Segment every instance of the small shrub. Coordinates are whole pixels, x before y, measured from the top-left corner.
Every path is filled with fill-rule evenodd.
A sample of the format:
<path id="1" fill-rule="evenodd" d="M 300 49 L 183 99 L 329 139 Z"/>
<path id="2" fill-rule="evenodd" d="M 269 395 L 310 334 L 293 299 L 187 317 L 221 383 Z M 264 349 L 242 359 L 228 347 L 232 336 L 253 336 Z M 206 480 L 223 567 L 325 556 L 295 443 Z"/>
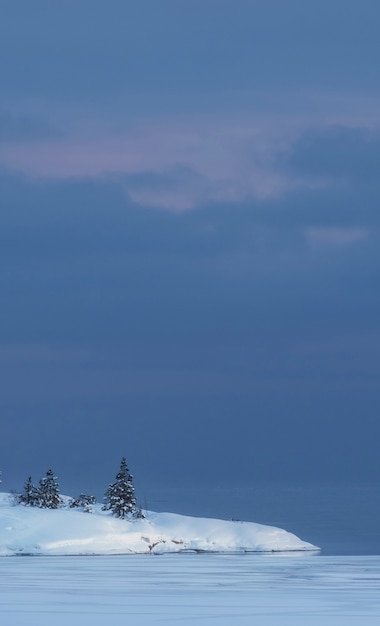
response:
<path id="1" fill-rule="evenodd" d="M 70 508 L 82 508 L 83 512 L 92 513 L 92 505 L 96 503 L 96 497 L 92 495 L 84 494 L 80 494 L 77 498 L 73 499 L 69 504 Z"/>

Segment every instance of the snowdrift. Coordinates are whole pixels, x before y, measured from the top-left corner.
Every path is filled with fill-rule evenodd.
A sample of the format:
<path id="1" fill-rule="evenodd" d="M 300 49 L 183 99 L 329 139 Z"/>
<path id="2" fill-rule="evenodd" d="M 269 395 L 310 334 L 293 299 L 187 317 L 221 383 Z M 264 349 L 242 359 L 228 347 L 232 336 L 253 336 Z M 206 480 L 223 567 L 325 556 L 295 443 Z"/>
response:
<path id="1" fill-rule="evenodd" d="M 238 522 L 201 518 L 196 518 L 170 513 L 160 513 L 146 512 L 146 519 L 142 519 L 130 521 L 117 519 L 108 512 L 101 511 L 101 505 L 94 505 L 93 514 L 67 508 L 54 510 L 34 508 L 14 504 L 12 495 L 0 492 L 0 556 L 23 555 L 96 555 L 180 552 L 269 552 L 306 551 L 319 550 L 316 546 L 303 541 L 293 534 L 279 528 L 248 522 Z"/>

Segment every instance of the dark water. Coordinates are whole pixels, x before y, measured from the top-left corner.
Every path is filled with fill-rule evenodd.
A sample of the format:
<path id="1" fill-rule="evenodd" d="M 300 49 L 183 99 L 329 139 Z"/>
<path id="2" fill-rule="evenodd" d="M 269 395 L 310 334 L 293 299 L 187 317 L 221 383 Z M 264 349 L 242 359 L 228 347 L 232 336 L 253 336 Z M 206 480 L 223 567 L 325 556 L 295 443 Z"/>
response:
<path id="1" fill-rule="evenodd" d="M 142 504 L 151 510 L 175 512 L 190 515 L 252 521 L 281 527 L 322 548 L 324 555 L 380 555 L 380 486 L 368 485 L 336 485 L 332 486 L 320 485 L 257 485 L 248 487 L 222 488 L 157 488 L 142 496 Z"/>

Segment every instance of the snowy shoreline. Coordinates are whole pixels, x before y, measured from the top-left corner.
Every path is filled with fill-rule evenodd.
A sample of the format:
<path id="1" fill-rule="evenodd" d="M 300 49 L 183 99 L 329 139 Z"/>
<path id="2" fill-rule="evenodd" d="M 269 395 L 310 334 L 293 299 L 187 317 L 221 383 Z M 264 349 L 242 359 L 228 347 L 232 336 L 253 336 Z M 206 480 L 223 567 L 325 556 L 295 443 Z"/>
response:
<path id="1" fill-rule="evenodd" d="M 0 493 L 0 556 L 26 556 L 51 555 L 55 556 L 153 554 L 197 552 L 206 553 L 226 553 L 307 552 L 318 551 L 319 548 L 280 528 L 249 522 L 227 521 L 216 519 L 190 517 L 172 513 L 161 513 L 147 512 L 147 519 L 124 520 L 116 518 L 108 512 L 101 511 L 101 504 L 94 505 L 92 514 L 66 508 L 51 510 L 14 504 L 12 494 Z"/>

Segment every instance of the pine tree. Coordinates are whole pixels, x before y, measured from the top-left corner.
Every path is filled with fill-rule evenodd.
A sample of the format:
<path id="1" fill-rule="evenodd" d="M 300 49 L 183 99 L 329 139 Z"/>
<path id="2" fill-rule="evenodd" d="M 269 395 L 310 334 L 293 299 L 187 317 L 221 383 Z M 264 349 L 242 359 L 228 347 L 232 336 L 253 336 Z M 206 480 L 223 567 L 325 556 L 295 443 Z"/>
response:
<path id="1" fill-rule="evenodd" d="M 26 505 L 31 506 L 39 506 L 39 490 L 33 485 L 31 476 L 30 475 L 24 485 L 24 490 L 19 496 L 19 502 Z"/>
<path id="2" fill-rule="evenodd" d="M 81 494 L 76 498 L 71 500 L 69 504 L 69 508 L 82 508 L 83 512 L 92 513 L 92 507 L 96 502 L 96 497 L 92 495 Z"/>
<path id="3" fill-rule="evenodd" d="M 43 508 L 56 509 L 60 507 L 62 503 L 61 499 L 59 495 L 59 486 L 58 482 L 57 477 L 55 477 L 53 472 L 50 468 L 45 475 L 47 476 L 39 481 L 38 496 L 38 507 Z"/>
<path id="4" fill-rule="evenodd" d="M 119 470 L 116 476 L 116 481 L 109 485 L 104 497 L 105 503 L 102 509 L 111 511 L 113 515 L 119 518 L 124 518 L 135 513 L 136 509 L 136 502 L 132 480 L 133 478 L 128 469 L 125 457 L 123 457 L 121 461 Z"/>

